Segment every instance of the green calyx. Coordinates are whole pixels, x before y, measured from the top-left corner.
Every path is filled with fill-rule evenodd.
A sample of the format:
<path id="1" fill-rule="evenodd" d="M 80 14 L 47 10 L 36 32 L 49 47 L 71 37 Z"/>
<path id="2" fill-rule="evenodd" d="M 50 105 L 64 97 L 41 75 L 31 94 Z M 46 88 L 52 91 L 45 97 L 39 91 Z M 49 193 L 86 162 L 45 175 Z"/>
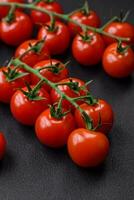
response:
<path id="1" fill-rule="evenodd" d="M 10 23 L 14 21 L 15 19 L 15 12 L 14 14 L 16 7 L 17 6 L 11 6 L 11 7 L 8 14 L 7 15 L 3 20 L 4 21 L 8 23 Z"/>
<path id="2" fill-rule="evenodd" d="M 88 14 L 89 16 L 90 12 L 89 5 L 87 0 L 85 0 L 85 2 L 81 9 L 80 9 L 83 14 L 87 16 Z"/>
<path id="3" fill-rule="evenodd" d="M 86 32 L 85 30 L 83 34 L 79 34 L 83 41 L 85 42 L 89 42 L 89 44 L 92 40 L 93 36 L 92 36 L 88 34 L 88 30 L 86 30 Z"/>
<path id="4" fill-rule="evenodd" d="M 37 42 L 36 44 L 32 45 L 30 44 L 32 43 L 29 43 L 30 51 L 34 51 L 36 53 L 40 53 L 42 50 L 44 46 L 45 42 L 46 37 L 45 39 L 44 37 L 44 39 Z"/>
<path id="5" fill-rule="evenodd" d="M 28 91 L 26 91 L 20 88 L 20 90 L 29 100 L 33 101 L 34 100 L 35 101 L 44 100 L 45 98 L 38 95 L 38 92 L 44 82 L 45 81 L 40 80 L 42 81 L 39 81 L 35 87 L 31 88 L 29 84 L 30 83 L 25 82 L 26 86 Z"/>
<path id="6" fill-rule="evenodd" d="M 120 14 L 117 20 L 119 22 L 125 22 L 130 14 L 130 10 L 129 9 L 126 13 L 122 10 L 121 9 Z"/>
<path id="7" fill-rule="evenodd" d="M 8 69 L 7 70 L 3 70 L 3 74 L 4 74 L 8 82 L 11 82 L 19 78 L 21 78 L 29 74 L 28 72 L 18 72 L 18 66 L 14 67 L 13 70 L 10 66 L 6 68 Z"/>
<path id="8" fill-rule="evenodd" d="M 121 54 L 125 54 L 126 52 L 130 47 L 129 45 L 128 45 L 124 47 L 122 46 L 122 42 L 120 41 L 119 40 L 117 48 L 117 52 Z"/>

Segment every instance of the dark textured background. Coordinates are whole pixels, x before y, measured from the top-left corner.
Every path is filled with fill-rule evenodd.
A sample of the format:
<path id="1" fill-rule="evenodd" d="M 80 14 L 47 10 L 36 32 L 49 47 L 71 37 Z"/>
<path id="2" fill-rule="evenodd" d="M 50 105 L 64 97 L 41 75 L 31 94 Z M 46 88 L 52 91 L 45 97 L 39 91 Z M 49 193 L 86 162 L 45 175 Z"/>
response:
<path id="1" fill-rule="evenodd" d="M 115 112 L 115 122 L 114 127 L 110 135 L 111 145 L 111 150 L 108 158 L 102 166 L 94 170 L 88 169 L 81 169 L 74 165 L 68 156 L 65 149 L 56 151 L 42 146 L 36 139 L 34 134 L 34 130 L 23 126 L 19 124 L 12 118 L 9 107 L 1 104 L 0 109 L 0 130 L 5 133 L 8 143 L 8 148 L 6 157 L 0 164 L 0 200 L 90 200 L 134 200 L 134 121 L 134 108 L 133 104 L 134 100 L 134 76 L 123 80 L 114 80 L 107 76 L 100 67 L 96 67 L 93 69 L 84 69 L 84 67 L 80 67 L 73 59 L 70 65 L 71 76 L 77 76 L 85 80 L 93 79 L 92 89 L 95 95 L 105 99 L 110 103 L 111 103 Z M 92 7 L 97 10 L 103 20 L 106 21 L 111 16 L 118 13 L 121 7 L 126 10 L 134 7 L 134 0 L 95 0 L 90 2 Z M 66 12 L 78 7 L 82 4 L 83 0 L 60 0 Z M 4 61 L 11 56 L 14 50 L 0 43 L 0 62 L 2 65 Z M 128 20 L 134 21 L 134 17 L 132 13 Z M 67 60 L 70 56 L 68 52 L 63 58 Z"/>

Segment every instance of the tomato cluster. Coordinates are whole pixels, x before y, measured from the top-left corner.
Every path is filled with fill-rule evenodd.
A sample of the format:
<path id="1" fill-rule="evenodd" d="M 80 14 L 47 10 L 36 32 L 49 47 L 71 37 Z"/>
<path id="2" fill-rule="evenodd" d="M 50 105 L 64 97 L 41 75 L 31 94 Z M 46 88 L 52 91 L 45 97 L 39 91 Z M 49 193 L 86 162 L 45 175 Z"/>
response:
<path id="1" fill-rule="evenodd" d="M 126 77 L 132 73 L 134 69 L 134 53 L 130 46 L 134 41 L 134 26 L 128 23 L 119 21 L 109 23 L 104 29 L 105 35 L 102 34 L 103 30 L 100 28 L 101 20 L 95 11 L 85 9 L 85 7 L 71 14 L 67 24 L 60 20 L 60 14 L 63 14 L 62 6 L 57 2 L 48 0 L 37 2 L 36 6 L 42 9 L 59 13 L 58 17 L 54 18 L 40 11 L 32 10 L 30 15 L 24 13 L 22 9 L 17 9 L 12 13 L 8 14 L 9 7 L 0 7 L 0 15 L 1 19 L 0 26 L 0 39 L 8 45 L 17 46 L 13 59 L 17 59 L 23 63 L 19 66 L 12 62 L 7 66 L 0 67 L 0 101 L 4 103 L 10 103 L 11 112 L 15 119 L 22 124 L 30 126 L 35 126 L 35 132 L 38 139 L 41 143 L 49 147 L 56 148 L 60 148 L 67 145 L 69 155 L 76 164 L 83 167 L 94 167 L 102 163 L 109 151 L 109 141 L 107 137 L 113 126 L 113 111 L 110 105 L 104 99 L 97 99 L 92 96 L 90 89 L 83 80 L 69 76 L 69 72 L 65 64 L 58 60 L 52 58 L 53 55 L 59 55 L 64 53 L 67 49 L 72 41 L 72 52 L 74 57 L 81 65 L 90 66 L 96 65 L 102 61 L 103 68 L 107 74 L 113 77 L 120 78 Z M 0 135 L 0 159 L 4 156 L 6 143 L 4 137 Z M 117 42 L 115 36 L 129 38 L 129 43 Z M 34 26 L 38 29 L 37 38 L 31 39 Z M 100 31 L 87 30 L 81 28 L 85 26 L 93 27 Z M 23 64 L 33 69 L 32 73 L 23 69 Z M 13 2 L 24 3 L 23 0 L 6 0 L 6 2 Z M 110 37 L 109 34 L 113 34 L 115 37 Z"/>

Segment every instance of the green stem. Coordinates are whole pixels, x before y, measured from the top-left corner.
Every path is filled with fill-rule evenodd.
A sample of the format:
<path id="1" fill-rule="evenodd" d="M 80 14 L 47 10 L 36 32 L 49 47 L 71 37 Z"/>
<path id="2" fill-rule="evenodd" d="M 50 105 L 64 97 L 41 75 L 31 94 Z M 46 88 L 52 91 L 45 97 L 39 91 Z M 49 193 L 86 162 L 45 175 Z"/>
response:
<path id="1" fill-rule="evenodd" d="M 110 19 L 107 23 L 102 26 L 101 29 L 103 30 L 111 23 L 119 19 L 117 18 L 119 17 L 115 16 L 114 17 Z"/>
<path id="2" fill-rule="evenodd" d="M 103 35 L 108 36 L 114 39 L 124 41 L 129 41 L 129 38 L 118 37 L 118 36 L 111 34 L 107 33 L 100 28 L 93 28 L 95 27 L 85 25 L 80 23 L 75 20 L 71 19 L 68 14 L 61 14 L 54 12 L 48 10 L 37 6 L 33 4 L 28 4 L 14 3 L 2 2 L 1 4 L 0 2 L 0 6 L 13 6 L 21 8 L 25 8 L 33 10 L 36 10 L 49 15 L 50 16 L 52 15 L 68 22 L 71 22 L 81 27 L 83 31 L 84 30 L 87 29 L 97 33 L 99 33 Z"/>

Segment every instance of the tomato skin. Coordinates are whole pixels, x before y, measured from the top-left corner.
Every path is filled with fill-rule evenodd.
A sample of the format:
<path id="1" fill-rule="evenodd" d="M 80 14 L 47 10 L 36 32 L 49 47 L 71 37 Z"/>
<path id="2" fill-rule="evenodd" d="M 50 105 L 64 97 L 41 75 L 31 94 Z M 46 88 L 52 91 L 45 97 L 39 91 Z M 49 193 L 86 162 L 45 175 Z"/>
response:
<path id="1" fill-rule="evenodd" d="M 105 27 L 104 31 L 111 34 L 121 37 L 125 37 L 130 39 L 131 40 L 127 43 L 132 44 L 134 44 L 134 26 L 129 23 L 125 22 L 114 22 L 110 23 L 107 27 Z M 110 37 L 104 36 L 103 37 L 106 44 L 107 45 L 111 44 L 116 42 L 116 40 Z"/>
<path id="2" fill-rule="evenodd" d="M 48 50 L 45 44 L 44 45 L 44 46 L 41 51 L 40 53 L 36 53 L 32 51 L 28 52 L 26 55 L 21 58 L 21 61 L 32 67 L 37 63 L 43 60 L 49 59 L 50 55 Z M 16 58 L 20 56 L 26 52 L 30 47 L 29 44 L 33 45 L 32 46 L 38 42 L 38 40 L 37 40 L 31 39 L 33 40 L 28 40 L 23 43 L 17 48 L 15 52 L 15 56 Z"/>
<path id="3" fill-rule="evenodd" d="M 65 85 L 59 85 L 58 88 L 64 93 L 70 97 L 74 98 L 77 97 L 81 96 L 86 95 L 86 92 L 83 90 L 79 91 L 79 93 L 77 93 L 70 88 L 69 86 Z M 85 82 L 79 79 L 75 78 L 69 78 L 65 79 L 59 82 L 62 83 L 70 82 L 71 79 L 72 81 L 73 82 L 78 82 L 79 86 L 80 87 L 85 85 Z M 52 88 L 50 95 L 52 102 L 53 103 L 55 103 L 59 101 L 60 97 L 60 95 L 53 89 Z M 68 101 L 64 99 L 63 101 L 62 99 L 62 107 L 68 109 L 73 109 L 73 108 L 72 104 Z M 82 100 L 78 100 L 77 102 L 78 104 L 82 104 L 83 102 Z"/>
<path id="4" fill-rule="evenodd" d="M 104 134 L 100 132 L 96 132 L 89 130 L 81 128 L 73 131 L 70 135 L 68 139 L 68 151 L 70 156 L 74 162 L 78 165 L 82 167 L 95 167 L 101 164 L 105 159 L 108 154 L 109 150 L 109 142 L 107 138 Z"/>
<path id="5" fill-rule="evenodd" d="M 71 19 L 76 21 L 82 24 L 84 24 L 90 26 L 96 27 L 96 28 L 100 26 L 101 22 L 99 17 L 95 11 L 90 11 L 88 15 L 85 15 L 83 12 L 79 11 L 74 13 L 70 16 Z M 69 22 L 68 25 L 70 32 L 73 37 L 78 33 L 79 33 L 83 30 L 80 27 L 75 24 L 71 22 Z"/>
<path id="6" fill-rule="evenodd" d="M 6 77 L 3 72 L 3 71 L 7 72 L 7 67 L 4 67 L 0 68 L 0 101 L 4 103 L 9 103 L 13 94 L 14 94 L 17 89 L 25 86 L 25 82 L 29 82 L 28 83 L 30 82 L 30 77 L 31 76 L 27 75 L 21 78 L 19 78 L 13 81 L 9 82 L 7 81 Z M 24 72 L 24 70 L 23 69 L 19 69 L 18 72 Z M 11 68 L 13 68 L 12 66 Z"/>
<path id="7" fill-rule="evenodd" d="M 80 106 L 87 114 L 88 116 L 92 118 L 93 122 L 93 127 L 97 127 L 99 120 L 100 117 L 101 119 L 101 127 L 100 127 L 95 131 L 98 131 L 106 134 L 109 133 L 113 125 L 113 120 L 114 116 L 111 106 L 105 101 L 101 99 L 99 99 L 97 104 L 93 105 L 90 105 L 85 103 Z M 86 128 L 84 120 L 81 115 L 78 109 L 77 111 L 76 109 L 75 113 L 75 117 L 76 123 L 79 128 Z"/>
<path id="8" fill-rule="evenodd" d="M 4 16 L 5 18 L 8 13 L 10 8 L 7 6 L 0 6 L 0 19 L 4 18 Z M 10 3 L 14 2 L 19 3 L 24 3 L 24 1 L 22 0 L 0 0 L 0 3 L 6 3 L 4 2 Z M 20 8 L 16 10 L 22 10 Z"/>
<path id="9" fill-rule="evenodd" d="M 0 160 L 2 160 L 5 154 L 6 150 L 7 143 L 4 135 L 2 135 L 4 134 L 0 132 Z"/>
<path id="10" fill-rule="evenodd" d="M 39 69 L 42 67 L 44 69 L 40 70 L 40 74 L 45 77 L 49 80 L 55 83 L 61 81 L 63 79 L 67 78 L 68 76 L 69 71 L 68 70 L 67 68 L 64 68 L 64 64 L 59 61 L 55 59 L 50 59 L 52 60 L 48 59 L 50 60 L 45 60 L 40 62 L 36 64 L 33 68 L 38 70 Z M 60 73 L 56 73 L 56 74 L 51 71 L 49 70 L 51 69 L 46 69 L 43 67 L 47 67 L 51 65 L 56 65 L 57 63 L 61 63 L 60 67 L 64 69 L 58 72 Z M 31 75 L 31 83 L 33 84 L 37 84 L 39 81 L 40 80 L 36 75 L 32 74 Z M 45 84 L 42 86 L 45 90 L 50 91 L 51 89 L 51 87 L 46 84 Z"/>
<path id="11" fill-rule="evenodd" d="M 74 118 L 71 113 L 69 113 L 61 119 L 57 119 L 52 117 L 50 113 L 50 109 L 48 109 L 41 113 L 41 114 L 37 119 L 35 126 L 36 135 L 40 142 L 43 144 L 53 148 L 60 148 L 66 145 L 69 134 L 75 129 L 75 122 Z"/>
<path id="12" fill-rule="evenodd" d="M 50 100 L 49 95 L 43 88 L 38 91 L 38 95 L 41 97 L 45 97 L 44 98 L 43 100 L 30 100 L 19 90 L 16 91 L 12 97 L 11 100 L 10 106 L 12 114 L 16 120 L 25 125 L 29 125 L 30 126 L 34 125 L 37 118 L 40 114 L 42 112 L 46 109 L 48 108 L 48 104 L 50 104 Z M 26 88 L 22 88 L 26 91 L 28 90 Z"/>
<path id="13" fill-rule="evenodd" d="M 0 28 L 1 40 L 7 44 L 12 46 L 16 46 L 20 44 L 26 40 L 31 37 L 32 33 L 33 27 L 30 17 L 26 14 L 22 12 L 18 11 L 15 11 L 15 20 L 13 22 L 9 23 L 5 22 L 6 21 L 1 21 L 0 24 Z M 22 26 L 23 28 L 23 35 L 22 32 Z"/>
<path id="14" fill-rule="evenodd" d="M 74 38 L 72 46 L 72 52 L 75 59 L 81 64 L 85 66 L 89 66 L 98 64 L 101 60 L 105 47 L 103 39 L 98 33 L 93 33 L 91 30 L 90 32 L 89 30 L 88 35 L 92 37 L 91 41 L 84 41 L 80 35 L 78 35 Z"/>
<path id="15" fill-rule="evenodd" d="M 64 53 L 67 48 L 68 48 L 70 41 L 70 34 L 67 26 L 61 22 L 56 21 L 58 22 L 55 23 L 55 27 L 57 27 L 57 30 L 53 31 L 49 31 L 47 26 L 42 27 L 39 31 L 38 34 L 37 38 L 40 40 L 44 38 L 46 38 L 45 43 L 48 48 L 48 51 L 49 49 L 51 55 L 56 55 Z M 48 22 L 47 25 L 50 26 L 50 24 L 52 23 Z M 64 42 L 61 42 L 62 41 Z"/>
<path id="16" fill-rule="evenodd" d="M 44 8 L 50 11 L 57 12 L 55 13 L 63 14 L 63 10 L 61 6 L 58 2 L 55 2 L 47 3 L 43 1 L 40 2 L 36 4 L 36 5 L 42 8 Z M 36 24 L 44 24 L 48 22 L 49 20 L 50 22 L 50 18 L 49 15 L 42 13 L 38 11 L 33 10 L 31 13 L 31 17 L 35 25 Z"/>
<path id="17" fill-rule="evenodd" d="M 118 43 L 114 43 L 112 44 L 106 48 L 106 49 L 103 56 L 103 68 L 107 74 L 115 78 L 123 78 L 129 76 L 134 70 L 134 54 L 131 48 L 128 48 L 125 53 L 119 53 L 117 50 Z M 125 45 L 127 44 L 123 44 L 123 47 L 127 46 Z"/>

